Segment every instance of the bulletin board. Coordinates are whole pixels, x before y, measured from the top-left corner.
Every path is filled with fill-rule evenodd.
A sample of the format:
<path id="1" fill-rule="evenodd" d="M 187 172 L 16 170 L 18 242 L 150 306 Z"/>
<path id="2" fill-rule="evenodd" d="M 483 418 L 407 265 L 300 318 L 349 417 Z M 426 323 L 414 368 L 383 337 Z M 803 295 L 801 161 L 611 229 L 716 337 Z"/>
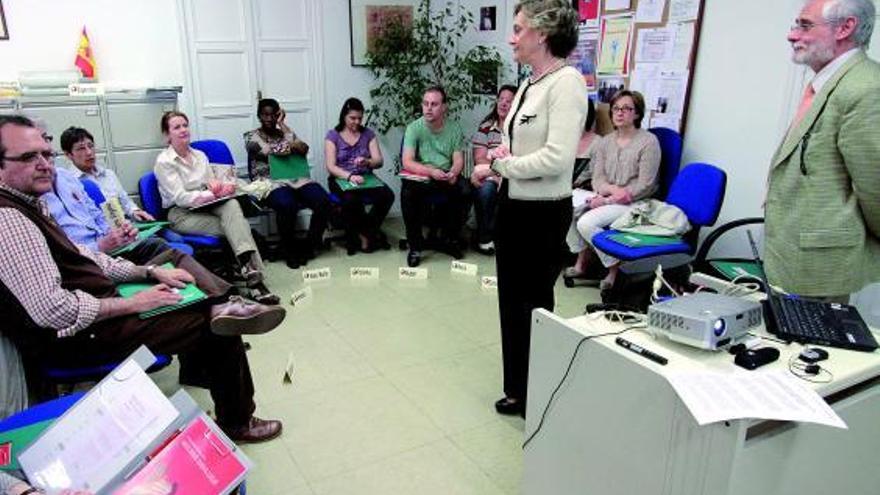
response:
<path id="1" fill-rule="evenodd" d="M 580 20 L 578 45 L 569 58 L 569 63 L 583 74 L 590 94 L 600 108 L 604 108 L 615 92 L 624 88 L 641 92 L 645 96 L 646 110 L 642 128 L 667 127 L 684 134 L 691 86 L 695 64 L 704 5 L 704 0 L 572 0 Z"/>

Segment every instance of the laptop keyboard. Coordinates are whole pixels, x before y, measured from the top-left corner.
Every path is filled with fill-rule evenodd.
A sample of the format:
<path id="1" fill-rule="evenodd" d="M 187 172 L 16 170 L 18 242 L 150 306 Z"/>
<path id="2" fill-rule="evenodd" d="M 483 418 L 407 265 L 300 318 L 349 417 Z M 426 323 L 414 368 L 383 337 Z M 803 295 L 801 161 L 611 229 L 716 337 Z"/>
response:
<path id="1" fill-rule="evenodd" d="M 827 309 L 824 304 L 806 300 L 774 297 L 775 306 L 785 332 L 793 336 L 798 335 L 811 342 L 832 342 L 839 338 L 834 328 L 827 324 L 825 316 Z"/>

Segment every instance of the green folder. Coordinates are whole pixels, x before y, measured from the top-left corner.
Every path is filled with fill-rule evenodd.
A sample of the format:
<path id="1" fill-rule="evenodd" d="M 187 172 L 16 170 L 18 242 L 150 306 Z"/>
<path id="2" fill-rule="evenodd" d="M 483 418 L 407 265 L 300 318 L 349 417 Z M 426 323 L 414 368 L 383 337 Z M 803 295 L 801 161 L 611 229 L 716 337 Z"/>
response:
<path id="1" fill-rule="evenodd" d="M 340 178 L 335 178 L 335 181 L 342 191 L 357 190 L 372 188 L 378 188 L 384 185 L 382 181 L 377 178 L 374 174 L 362 174 L 364 181 L 362 184 L 354 184 L 348 180 Z"/>
<path id="2" fill-rule="evenodd" d="M 178 304 L 164 306 L 138 314 L 140 319 L 146 319 L 161 314 L 179 309 L 206 299 L 206 294 L 194 284 L 190 283 L 181 289 L 178 289 L 178 293 L 182 296 L 182 300 Z M 129 298 L 156 285 L 155 283 L 147 282 L 136 282 L 134 283 L 122 283 L 117 286 L 120 296 L 124 298 Z M 169 269 L 175 267 L 170 263 L 165 263 L 160 267 Z"/>
<path id="3" fill-rule="evenodd" d="M 671 236 L 661 236 L 641 234 L 626 232 L 619 232 L 607 236 L 613 241 L 628 247 L 636 247 L 659 246 L 675 244 L 682 242 L 682 238 Z"/>
<path id="4" fill-rule="evenodd" d="M 126 245 L 117 248 L 108 253 L 111 255 L 118 255 L 130 251 L 147 239 L 155 235 L 165 227 L 161 225 L 156 225 L 143 230 L 139 230 L 137 237 L 137 239 Z"/>
<path id="5" fill-rule="evenodd" d="M 134 226 L 140 230 L 150 229 L 150 228 L 158 226 L 163 227 L 169 226 L 171 222 L 165 221 L 152 221 L 150 222 L 134 222 Z"/>
<path id="6" fill-rule="evenodd" d="M 761 279 L 763 276 L 761 269 L 755 262 L 749 261 L 727 261 L 718 260 L 714 261 L 710 261 L 710 265 L 730 280 L 732 280 L 740 276 L 749 275 L 756 278 Z"/>
<path id="7" fill-rule="evenodd" d="M 0 465 L 0 470 L 7 471 L 18 470 L 19 468 L 17 457 L 22 452 L 47 428 L 56 420 L 53 418 L 39 422 L 30 424 L 16 429 L 5 431 L 0 434 L 0 448 L 6 449 L 8 446 L 9 462 Z"/>
<path id="8" fill-rule="evenodd" d="M 310 168 L 307 160 L 304 155 L 293 154 L 288 155 L 269 155 L 269 160 L 270 178 L 276 180 L 310 178 Z"/>

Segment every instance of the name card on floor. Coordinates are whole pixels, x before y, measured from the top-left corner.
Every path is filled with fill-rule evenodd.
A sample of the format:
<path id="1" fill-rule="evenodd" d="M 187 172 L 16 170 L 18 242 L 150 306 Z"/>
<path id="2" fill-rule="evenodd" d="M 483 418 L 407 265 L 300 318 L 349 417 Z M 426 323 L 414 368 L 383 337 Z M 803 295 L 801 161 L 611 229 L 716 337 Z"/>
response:
<path id="1" fill-rule="evenodd" d="M 293 353 L 291 352 L 288 356 L 284 371 L 284 375 L 282 381 L 285 384 L 292 384 L 293 374 Z"/>
<path id="2" fill-rule="evenodd" d="M 485 290 L 496 290 L 498 286 L 497 277 L 495 276 L 482 276 L 480 282 L 481 280 L 481 288 Z"/>
<path id="3" fill-rule="evenodd" d="M 358 280 L 379 279 L 379 274 L 380 272 L 378 267 L 350 267 L 350 278 L 353 280 Z"/>
<path id="4" fill-rule="evenodd" d="M 303 280 L 307 282 L 327 280 L 331 279 L 331 271 L 329 267 L 325 267 L 317 269 L 309 270 L 304 270 L 302 273 Z"/>
<path id="5" fill-rule="evenodd" d="M 426 280 L 428 277 L 428 272 L 427 268 L 422 268 L 400 267 L 399 270 L 399 279 L 404 280 Z"/>
<path id="6" fill-rule="evenodd" d="M 290 300 L 290 304 L 295 307 L 301 307 L 309 303 L 313 298 L 313 292 L 312 287 L 308 286 L 293 293 Z"/>
<path id="7" fill-rule="evenodd" d="M 478 265 L 471 263 L 464 262 L 456 260 L 451 261 L 451 273 L 457 273 L 472 276 L 476 276 L 478 272 Z"/>

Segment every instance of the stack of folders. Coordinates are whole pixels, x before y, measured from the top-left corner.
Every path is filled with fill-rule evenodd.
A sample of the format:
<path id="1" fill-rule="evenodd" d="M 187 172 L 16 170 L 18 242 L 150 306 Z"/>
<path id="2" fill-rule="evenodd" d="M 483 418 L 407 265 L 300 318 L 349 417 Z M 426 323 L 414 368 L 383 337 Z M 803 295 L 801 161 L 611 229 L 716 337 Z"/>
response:
<path id="1" fill-rule="evenodd" d="M 179 309 L 206 299 L 206 294 L 193 283 L 188 283 L 183 289 L 174 289 L 182 298 L 178 304 L 163 306 L 145 312 L 139 313 L 139 318 L 144 319 L 161 314 Z M 123 283 L 118 285 L 117 289 L 121 297 L 125 298 L 129 298 L 140 292 L 150 289 L 156 283 L 144 282 L 137 282 L 135 283 Z M 168 269 L 175 267 L 170 263 L 166 263 L 161 266 Z"/>
<path id="2" fill-rule="evenodd" d="M 31 484 L 51 494 L 66 491 L 85 491 L 97 494 L 141 494 L 146 493 L 218 495 L 230 493 L 243 481 L 252 463 L 183 390 L 167 399 L 144 371 L 156 359 L 145 347 L 141 347 L 50 426 L 18 456 L 18 461 Z"/>
<path id="3" fill-rule="evenodd" d="M 636 247 L 659 246 L 674 244 L 678 244 L 682 242 L 681 237 L 669 236 L 662 236 L 641 234 L 626 232 L 620 232 L 608 235 L 608 237 L 615 242 L 630 247 Z"/>

